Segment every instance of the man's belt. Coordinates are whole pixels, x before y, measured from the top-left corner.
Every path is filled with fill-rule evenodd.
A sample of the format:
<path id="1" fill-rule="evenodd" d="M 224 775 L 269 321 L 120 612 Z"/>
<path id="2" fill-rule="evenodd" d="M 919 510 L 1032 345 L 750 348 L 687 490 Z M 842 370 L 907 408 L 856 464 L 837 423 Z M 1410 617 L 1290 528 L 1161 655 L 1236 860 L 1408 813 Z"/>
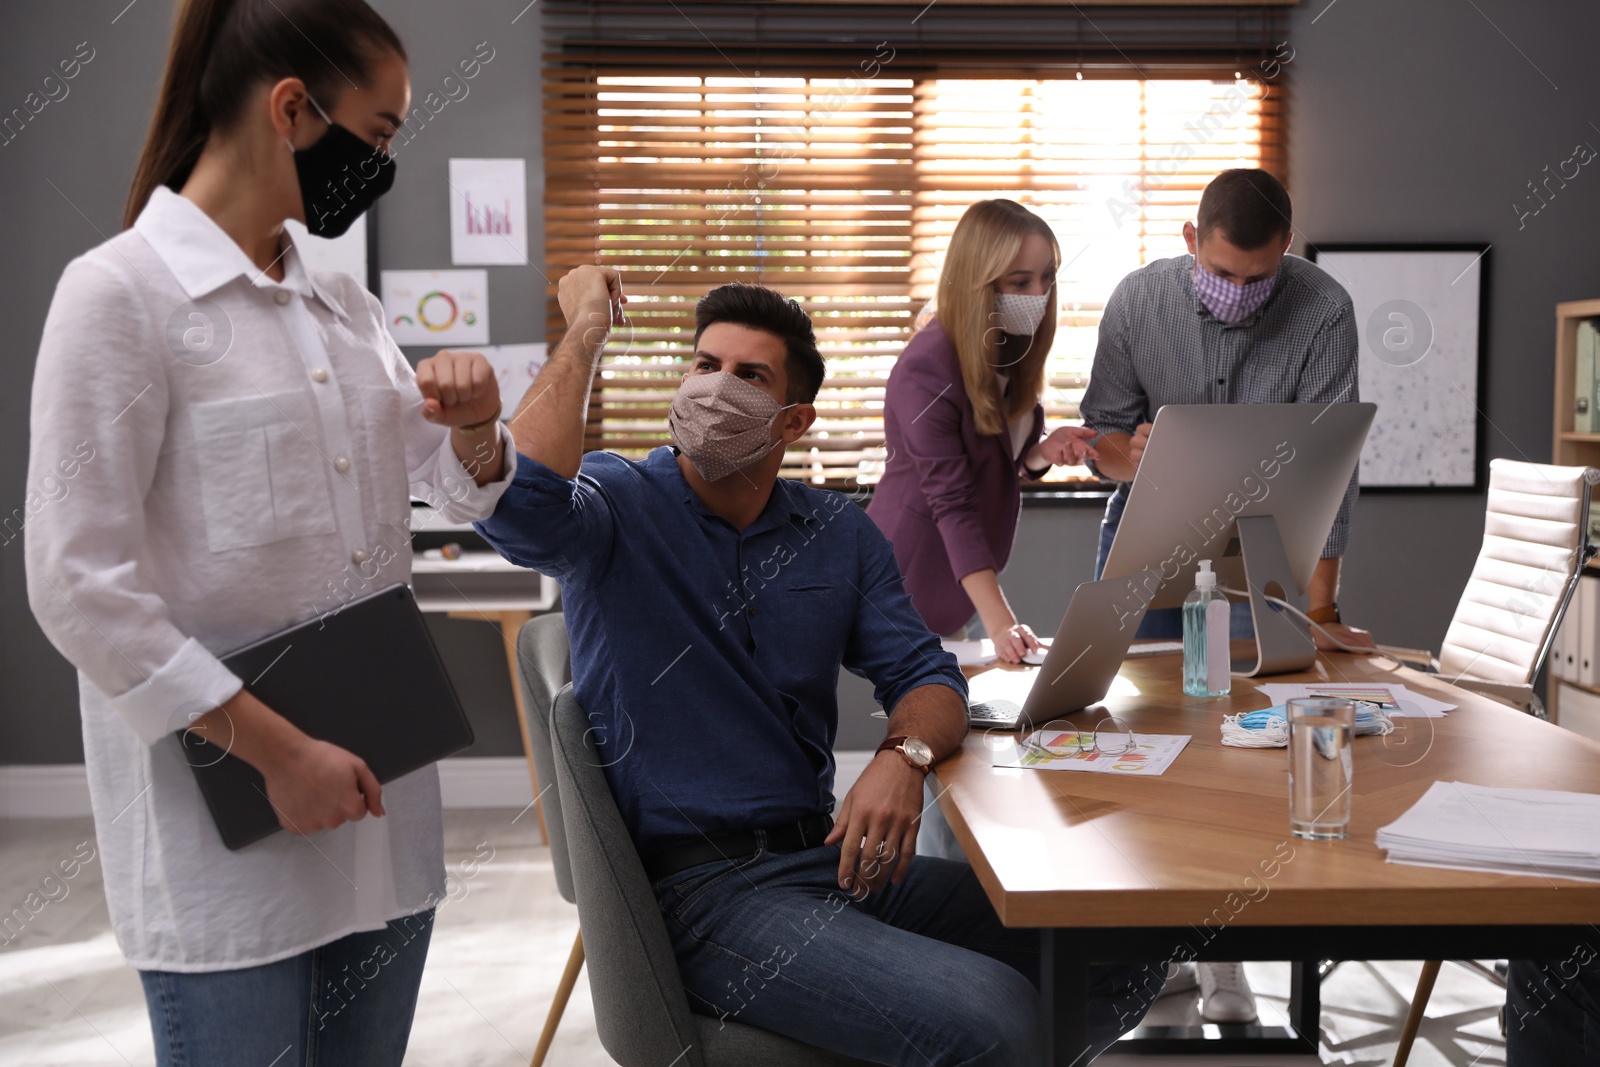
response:
<path id="1" fill-rule="evenodd" d="M 756 834 L 764 832 L 766 850 L 776 853 L 796 852 L 820 846 L 833 827 L 833 820 L 829 814 L 817 814 L 797 822 L 763 830 L 735 830 L 679 839 L 652 850 L 641 858 L 648 878 L 653 883 L 688 868 L 719 860 L 734 860 L 751 855 L 761 849 Z"/>

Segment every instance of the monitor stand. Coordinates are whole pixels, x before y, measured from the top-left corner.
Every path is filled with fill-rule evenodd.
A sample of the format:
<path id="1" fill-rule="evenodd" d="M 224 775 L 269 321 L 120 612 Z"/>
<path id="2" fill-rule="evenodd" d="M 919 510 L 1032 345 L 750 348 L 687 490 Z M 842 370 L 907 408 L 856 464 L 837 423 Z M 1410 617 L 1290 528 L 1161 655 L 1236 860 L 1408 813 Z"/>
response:
<path id="1" fill-rule="evenodd" d="M 1302 671 L 1312 667 L 1317 653 L 1307 624 L 1296 615 L 1268 602 L 1267 595 L 1290 602 L 1298 587 L 1288 562 L 1276 521 L 1271 515 L 1242 517 L 1236 519 L 1239 542 L 1255 633 L 1255 658 L 1234 659 L 1231 665 L 1233 674 L 1249 677 Z"/>

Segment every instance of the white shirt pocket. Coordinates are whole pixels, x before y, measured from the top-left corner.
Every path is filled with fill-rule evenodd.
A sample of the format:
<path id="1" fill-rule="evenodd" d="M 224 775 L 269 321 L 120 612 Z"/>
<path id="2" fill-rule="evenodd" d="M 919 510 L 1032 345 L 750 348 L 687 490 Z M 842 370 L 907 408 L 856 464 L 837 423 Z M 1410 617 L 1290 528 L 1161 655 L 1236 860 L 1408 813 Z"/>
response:
<path id="1" fill-rule="evenodd" d="M 201 495 L 209 549 L 215 553 L 262 545 L 293 537 L 324 535 L 338 532 L 329 487 L 330 464 L 315 441 L 318 425 L 309 399 L 297 392 L 205 402 L 191 406 L 190 413 L 201 477 Z"/>

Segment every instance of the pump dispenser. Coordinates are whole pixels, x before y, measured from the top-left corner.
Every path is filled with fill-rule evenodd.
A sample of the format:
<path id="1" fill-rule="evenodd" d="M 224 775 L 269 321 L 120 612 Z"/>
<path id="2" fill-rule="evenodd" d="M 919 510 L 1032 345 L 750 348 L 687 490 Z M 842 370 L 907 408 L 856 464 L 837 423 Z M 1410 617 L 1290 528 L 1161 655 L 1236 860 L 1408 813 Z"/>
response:
<path id="1" fill-rule="evenodd" d="M 1229 635 L 1230 629 L 1230 608 L 1227 599 L 1218 591 L 1210 560 L 1200 560 L 1196 576 L 1196 587 L 1187 597 L 1182 608 L 1183 628 L 1183 688 L 1186 695 L 1194 697 L 1215 697 L 1228 695 L 1231 688 Z"/>

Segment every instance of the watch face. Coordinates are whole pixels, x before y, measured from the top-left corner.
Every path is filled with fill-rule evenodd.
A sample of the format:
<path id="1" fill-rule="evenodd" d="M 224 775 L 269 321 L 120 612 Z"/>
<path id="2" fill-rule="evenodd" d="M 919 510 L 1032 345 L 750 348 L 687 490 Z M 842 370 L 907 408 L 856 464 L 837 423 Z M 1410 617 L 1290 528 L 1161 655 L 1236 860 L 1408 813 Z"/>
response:
<path id="1" fill-rule="evenodd" d="M 909 759 L 919 766 L 929 766 L 933 761 L 933 753 L 930 747 L 920 739 L 912 737 L 906 739 L 902 744 L 901 748 Z"/>

